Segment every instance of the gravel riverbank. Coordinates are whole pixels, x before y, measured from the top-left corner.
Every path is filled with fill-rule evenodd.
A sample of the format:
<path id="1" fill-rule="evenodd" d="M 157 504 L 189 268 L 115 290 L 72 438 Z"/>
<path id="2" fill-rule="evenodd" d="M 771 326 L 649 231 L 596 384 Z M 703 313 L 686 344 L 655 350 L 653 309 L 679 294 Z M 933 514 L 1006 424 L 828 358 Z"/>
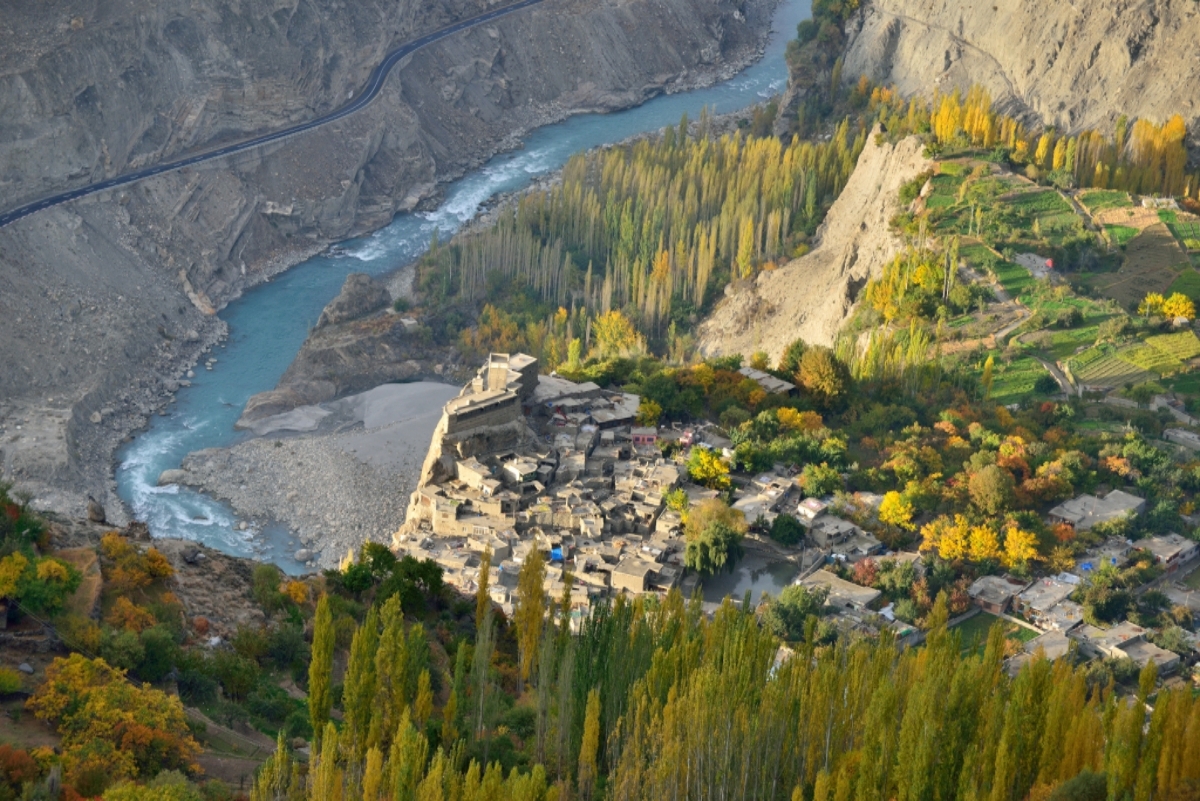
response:
<path id="1" fill-rule="evenodd" d="M 391 534 L 402 524 L 409 495 L 413 491 L 443 404 L 461 390 L 456 386 L 427 382 L 390 384 L 330 403 L 306 407 L 262 421 L 255 427 L 261 435 L 228 448 L 201 450 L 187 456 L 180 471 L 167 471 L 159 482 L 191 485 L 229 503 L 248 526 L 258 527 L 273 519 L 285 525 L 294 533 L 298 560 L 319 568 L 334 567 L 340 559 L 366 541 L 390 542 Z"/>

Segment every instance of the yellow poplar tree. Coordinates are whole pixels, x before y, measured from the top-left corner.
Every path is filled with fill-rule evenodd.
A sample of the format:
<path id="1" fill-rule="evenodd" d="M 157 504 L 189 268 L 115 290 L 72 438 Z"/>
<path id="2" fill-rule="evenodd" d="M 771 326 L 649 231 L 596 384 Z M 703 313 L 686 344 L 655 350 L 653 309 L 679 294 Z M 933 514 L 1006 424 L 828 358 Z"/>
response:
<path id="1" fill-rule="evenodd" d="M 517 600 L 514 616 L 519 650 L 519 674 L 522 685 L 527 682 L 535 667 L 545 611 L 544 581 L 546 573 L 544 554 L 534 546 L 525 559 L 518 577 Z"/>
<path id="2" fill-rule="evenodd" d="M 589 691 L 587 700 L 583 735 L 579 758 L 578 775 L 578 788 L 580 796 L 584 801 L 591 801 L 597 776 L 597 761 L 600 731 L 600 698 L 598 690 L 593 689 Z"/>
<path id="3" fill-rule="evenodd" d="M 317 606 L 315 618 L 311 660 L 309 670 L 309 690 L 308 697 L 310 717 L 318 743 L 322 735 L 331 710 L 331 679 L 332 661 L 335 641 L 330 608 L 327 595 L 322 594 Z"/>

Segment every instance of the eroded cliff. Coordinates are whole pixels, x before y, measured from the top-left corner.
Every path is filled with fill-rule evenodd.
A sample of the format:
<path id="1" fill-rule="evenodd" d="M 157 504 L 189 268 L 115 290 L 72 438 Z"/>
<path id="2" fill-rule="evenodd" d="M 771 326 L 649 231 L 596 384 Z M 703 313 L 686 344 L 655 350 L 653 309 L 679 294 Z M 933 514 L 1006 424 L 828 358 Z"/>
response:
<path id="1" fill-rule="evenodd" d="M 54 486 L 106 491 L 111 449 L 133 424 L 162 403 L 185 362 L 220 331 L 212 312 L 249 285 L 335 240 L 380 226 L 535 126 L 577 111 L 625 108 L 665 89 L 709 78 L 754 54 L 769 26 L 770 0 L 549 0 L 540 5 L 420 50 L 394 70 L 379 98 L 361 113 L 266 149 L 162 176 L 46 211 L 0 230 L 0 459 L 4 474 L 46 498 Z M 477 0 L 438 3 L 320 0 L 165 0 L 159 4 L 68 2 L 30 5 L 0 18 L 0 179 L 4 207 L 193 150 L 316 116 L 342 102 L 392 46 L 488 7 Z M 41 421 L 60 421 L 43 432 Z"/>
<path id="2" fill-rule="evenodd" d="M 879 276 L 883 267 L 904 246 L 900 237 L 890 230 L 889 221 L 896 214 L 899 188 L 929 167 L 920 138 L 910 137 L 894 145 L 870 137 L 846 186 L 831 208 L 819 231 L 813 251 L 774 270 L 760 273 L 753 281 L 731 285 L 711 316 L 699 328 L 699 348 L 706 356 L 766 351 L 774 364 L 788 345 L 798 337 L 811 344 L 830 345 L 868 280 Z"/>

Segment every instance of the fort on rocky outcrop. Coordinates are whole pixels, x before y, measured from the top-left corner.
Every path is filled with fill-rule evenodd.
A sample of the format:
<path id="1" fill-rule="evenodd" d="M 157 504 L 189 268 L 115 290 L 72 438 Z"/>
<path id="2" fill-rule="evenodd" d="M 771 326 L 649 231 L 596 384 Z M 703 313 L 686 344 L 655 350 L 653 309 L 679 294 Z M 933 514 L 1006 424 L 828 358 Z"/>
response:
<path id="1" fill-rule="evenodd" d="M 665 459 L 657 445 L 660 439 L 676 438 L 687 444 L 701 440 L 707 427 L 699 431 L 636 426 L 640 397 L 553 375 L 539 375 L 537 359 L 524 354 L 491 354 L 462 394 L 446 403 L 403 527 L 392 539 L 396 551 L 434 560 L 444 569 L 447 581 L 467 593 L 477 589 L 483 553 L 491 549 L 491 592 L 496 602 L 507 607 L 523 559 L 535 548 L 550 555 L 546 589 L 554 598 L 562 594 L 564 569 L 577 577 L 572 593 L 576 609 L 586 609 L 593 598 L 616 592 L 636 594 L 665 592 L 684 580 L 681 515 L 665 508 L 665 495 L 686 476 L 681 462 Z M 699 497 L 710 491 L 692 488 Z"/>

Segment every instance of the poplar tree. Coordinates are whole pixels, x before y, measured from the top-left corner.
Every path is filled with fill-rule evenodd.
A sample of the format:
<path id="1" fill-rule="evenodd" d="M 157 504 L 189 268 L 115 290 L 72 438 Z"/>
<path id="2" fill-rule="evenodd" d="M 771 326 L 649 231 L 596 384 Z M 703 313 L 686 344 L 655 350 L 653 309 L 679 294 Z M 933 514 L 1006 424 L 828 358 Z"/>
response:
<path id="1" fill-rule="evenodd" d="M 361 761 L 367 748 L 367 741 L 376 689 L 376 655 L 379 639 L 379 620 L 377 608 L 373 605 L 368 611 L 363 624 L 356 629 L 351 644 L 349 661 L 344 681 L 343 698 L 343 707 L 345 726 L 345 743 L 355 761 Z"/>
<path id="2" fill-rule="evenodd" d="M 517 635 L 519 659 L 519 675 L 522 687 L 529 679 L 536 666 L 539 641 L 543 630 L 545 613 L 545 557 L 535 545 L 526 556 L 518 577 L 517 598 L 513 618 Z"/>
<path id="3" fill-rule="evenodd" d="M 334 646 L 335 641 L 328 595 L 322 594 L 316 608 L 311 659 L 309 670 L 308 702 L 311 722 L 318 746 L 331 710 L 331 675 Z"/>
<path id="4" fill-rule="evenodd" d="M 592 689 L 588 694 L 584 723 L 583 737 L 579 757 L 577 784 L 581 798 L 588 801 L 592 798 L 597 777 L 597 761 L 600 733 L 600 696 L 598 690 Z"/>
<path id="5" fill-rule="evenodd" d="M 491 611 L 491 602 L 489 591 L 490 570 L 492 557 L 492 551 L 489 545 L 482 555 L 476 594 L 476 602 L 475 619 L 477 630 L 483 625 L 484 618 Z"/>

